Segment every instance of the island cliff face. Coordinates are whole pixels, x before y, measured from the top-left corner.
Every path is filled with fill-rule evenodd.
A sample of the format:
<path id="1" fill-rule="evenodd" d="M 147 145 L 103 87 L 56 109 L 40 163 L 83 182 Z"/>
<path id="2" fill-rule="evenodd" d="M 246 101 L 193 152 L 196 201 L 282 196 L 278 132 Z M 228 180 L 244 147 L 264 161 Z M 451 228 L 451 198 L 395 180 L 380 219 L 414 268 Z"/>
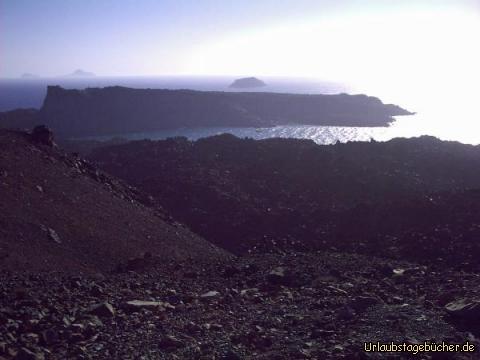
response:
<path id="1" fill-rule="evenodd" d="M 60 136 L 84 136 L 156 131 L 169 128 L 223 126 L 230 127 L 263 127 L 290 124 L 345 126 L 386 126 L 394 120 L 391 116 L 412 114 L 397 106 L 384 104 L 377 98 L 364 95 L 304 95 L 296 94 L 207 92 L 187 90 L 135 89 L 120 87 L 90 88 L 83 90 L 69 90 L 56 86 L 49 86 L 46 98 L 38 116 L 38 121 L 49 126 Z"/>

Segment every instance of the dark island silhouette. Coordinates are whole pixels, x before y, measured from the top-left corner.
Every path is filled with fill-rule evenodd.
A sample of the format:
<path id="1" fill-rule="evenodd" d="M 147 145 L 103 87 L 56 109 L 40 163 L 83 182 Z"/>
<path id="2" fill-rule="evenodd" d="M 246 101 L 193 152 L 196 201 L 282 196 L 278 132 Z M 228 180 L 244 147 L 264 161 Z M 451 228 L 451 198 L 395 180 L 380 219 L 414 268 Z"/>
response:
<path id="1" fill-rule="evenodd" d="M 364 95 L 311 95 L 297 94 L 199 91 L 187 90 L 138 89 L 121 87 L 91 88 L 83 90 L 72 90 L 50 85 L 42 107 L 32 120 L 35 124 L 40 123 L 46 124 L 61 137 L 74 137 L 158 131 L 165 129 L 188 127 L 265 127 L 292 124 L 343 126 L 387 126 L 394 121 L 393 116 L 412 114 L 398 106 L 389 104 L 384 104 L 377 98 Z"/>
<path id="2" fill-rule="evenodd" d="M 228 87 L 232 88 L 243 89 L 248 88 L 252 88 L 263 87 L 267 85 L 265 82 L 257 78 L 253 77 L 248 77 L 244 78 L 237 79 Z"/>
<path id="3" fill-rule="evenodd" d="M 31 73 L 23 73 L 21 76 L 22 79 L 35 79 L 39 78 L 39 76 L 35 74 Z"/>
<path id="4" fill-rule="evenodd" d="M 73 77 L 92 77 L 96 76 L 94 73 L 85 71 L 81 69 L 78 69 L 76 70 L 70 74 L 66 75 L 68 76 Z"/>

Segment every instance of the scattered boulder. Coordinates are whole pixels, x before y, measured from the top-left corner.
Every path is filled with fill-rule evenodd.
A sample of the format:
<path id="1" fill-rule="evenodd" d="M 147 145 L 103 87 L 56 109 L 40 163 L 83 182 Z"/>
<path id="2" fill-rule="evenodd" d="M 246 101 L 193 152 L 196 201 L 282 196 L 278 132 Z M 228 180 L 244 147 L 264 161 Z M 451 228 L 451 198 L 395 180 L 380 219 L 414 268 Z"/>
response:
<path id="1" fill-rule="evenodd" d="M 267 279 L 268 283 L 269 283 L 273 285 L 280 285 L 287 286 L 291 285 L 292 280 L 291 276 L 284 267 L 276 267 L 269 272 L 266 279 Z"/>
<path id="2" fill-rule="evenodd" d="M 145 253 L 137 257 L 133 257 L 129 259 L 124 263 L 120 264 L 117 268 L 118 272 L 131 271 L 141 271 L 146 269 L 151 266 L 155 263 L 153 254 L 149 252 L 145 252 Z"/>
<path id="3" fill-rule="evenodd" d="M 58 234 L 55 230 L 44 225 L 40 225 L 41 230 L 47 233 L 48 238 L 58 244 L 61 244 L 62 242 Z"/>
<path id="4" fill-rule="evenodd" d="M 230 349 L 225 352 L 225 354 L 220 358 L 223 360 L 242 360 L 242 357 L 237 353 L 234 350 Z"/>
<path id="5" fill-rule="evenodd" d="M 445 307 L 448 304 L 454 302 L 455 298 L 456 298 L 462 295 L 458 293 L 458 290 L 449 290 L 451 291 L 446 291 L 438 295 L 437 300 L 438 305 Z"/>
<path id="6" fill-rule="evenodd" d="M 349 306 L 357 313 L 360 313 L 364 311 L 368 308 L 379 304 L 383 301 L 375 297 L 369 296 L 358 296 L 350 302 Z"/>
<path id="7" fill-rule="evenodd" d="M 39 352 L 34 352 L 26 348 L 21 348 L 20 350 L 15 357 L 15 360 L 44 360 L 45 358 L 44 354 Z"/>
<path id="8" fill-rule="evenodd" d="M 224 278 L 230 278 L 240 273 L 240 269 L 236 268 L 238 267 L 231 266 L 227 266 L 223 269 L 222 274 Z"/>
<path id="9" fill-rule="evenodd" d="M 105 317 L 107 318 L 115 316 L 115 311 L 113 307 L 110 303 L 106 302 L 105 302 L 94 305 L 88 309 L 88 313 L 101 317 Z"/>
<path id="10" fill-rule="evenodd" d="M 200 295 L 200 297 L 205 299 L 210 298 L 216 297 L 220 295 L 220 292 L 216 291 L 209 291 L 205 293 Z"/>
<path id="11" fill-rule="evenodd" d="M 471 300 L 466 298 L 462 298 L 462 299 L 451 302 L 446 305 L 445 309 L 449 315 L 450 314 L 453 319 L 462 323 L 475 324 L 476 328 L 480 326 L 480 301 L 476 300 Z"/>
<path id="12" fill-rule="evenodd" d="M 167 335 L 162 338 L 159 342 L 159 346 L 163 349 L 168 351 L 169 350 L 173 350 L 177 348 L 183 347 L 184 345 L 182 341 L 170 335 Z"/>
<path id="13" fill-rule="evenodd" d="M 390 277 L 394 275 L 395 274 L 394 270 L 395 270 L 392 266 L 385 264 L 383 264 L 379 266 L 378 265 L 377 270 L 378 274 L 384 277 Z"/>
<path id="14" fill-rule="evenodd" d="M 125 310 L 129 312 L 134 312 L 142 310 L 140 309 L 145 309 L 161 311 L 165 311 L 169 309 L 174 310 L 175 308 L 176 307 L 167 302 L 157 301 L 147 301 L 137 300 L 133 300 L 125 303 L 124 306 Z"/>
<path id="15" fill-rule="evenodd" d="M 50 228 L 48 228 L 48 234 L 50 239 L 59 244 L 61 244 L 61 240 L 59 236 L 56 231 Z"/>
<path id="16" fill-rule="evenodd" d="M 337 319 L 340 320 L 347 320 L 345 321 L 352 320 L 355 316 L 355 312 L 352 308 L 348 306 L 343 306 L 337 313 Z"/>
<path id="17" fill-rule="evenodd" d="M 54 329 L 48 329 L 41 332 L 41 339 L 44 345 L 51 345 L 59 341 L 59 336 L 58 331 L 57 331 Z"/>

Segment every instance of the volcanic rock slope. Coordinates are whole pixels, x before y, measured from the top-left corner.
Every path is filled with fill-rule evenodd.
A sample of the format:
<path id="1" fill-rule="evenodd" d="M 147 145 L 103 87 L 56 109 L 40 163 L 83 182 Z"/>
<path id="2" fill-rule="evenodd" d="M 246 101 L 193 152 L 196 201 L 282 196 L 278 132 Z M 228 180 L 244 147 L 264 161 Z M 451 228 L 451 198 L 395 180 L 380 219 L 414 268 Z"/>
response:
<path id="1" fill-rule="evenodd" d="M 162 261 L 190 258 L 204 259 L 228 257 L 225 253 L 181 226 L 160 210 L 147 206 L 150 200 L 134 189 L 113 178 L 103 175 L 87 162 L 79 158 L 66 155 L 56 148 L 36 142 L 28 133 L 0 130 L 0 265 L 1 269 L 26 270 L 83 270 L 102 271 L 111 269 L 130 258 L 149 252 Z"/>

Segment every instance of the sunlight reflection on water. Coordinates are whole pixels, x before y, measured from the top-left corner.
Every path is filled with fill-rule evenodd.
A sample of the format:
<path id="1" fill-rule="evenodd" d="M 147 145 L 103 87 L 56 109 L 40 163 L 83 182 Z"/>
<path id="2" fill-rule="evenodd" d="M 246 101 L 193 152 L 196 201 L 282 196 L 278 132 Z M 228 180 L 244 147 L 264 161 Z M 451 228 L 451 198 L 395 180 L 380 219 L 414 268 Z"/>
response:
<path id="1" fill-rule="evenodd" d="M 470 121 L 462 121 L 456 117 L 452 117 L 453 121 L 449 126 L 438 126 L 439 121 L 419 115 L 398 117 L 396 122 L 388 127 L 350 127 L 316 126 L 299 125 L 279 126 L 268 128 L 245 128 L 223 127 L 199 128 L 185 128 L 146 133 L 121 134 L 116 136 L 130 140 L 138 140 L 147 139 L 158 140 L 172 137 L 183 136 L 192 140 L 227 133 L 232 134 L 240 138 L 264 139 L 269 138 L 289 138 L 310 139 L 319 144 L 333 144 L 339 141 L 343 143 L 351 141 L 369 141 L 373 139 L 377 141 L 387 141 L 393 138 L 402 137 L 407 138 L 425 135 L 435 136 L 444 140 L 453 140 L 471 144 L 480 144 L 480 135 Z M 92 137 L 88 139 L 107 140 L 115 136 Z"/>
<path id="2" fill-rule="evenodd" d="M 377 86 L 341 85 L 323 84 L 310 93 L 337 93 L 343 91 L 350 93 L 364 93 L 380 97 L 383 102 L 397 104 L 410 111 L 417 112 L 412 116 L 400 116 L 388 127 L 335 127 L 295 125 L 260 129 L 250 128 L 229 128 L 221 127 L 168 130 L 159 132 L 130 134 L 119 136 L 134 140 L 147 138 L 152 139 L 162 139 L 175 136 L 184 136 L 193 140 L 223 133 L 230 133 L 241 138 L 247 137 L 257 139 L 276 137 L 288 138 L 286 137 L 311 139 L 320 144 L 331 144 L 337 141 L 343 142 L 354 141 L 368 141 L 372 138 L 378 141 L 386 141 L 398 137 L 417 137 L 423 135 L 435 136 L 443 140 L 452 140 L 470 144 L 480 144 L 480 131 L 478 131 L 480 120 L 480 105 L 476 83 L 471 80 L 473 79 L 443 79 L 443 81 L 410 83 L 409 81 L 383 84 Z M 285 84 L 273 82 L 275 86 L 267 90 L 271 91 L 304 93 L 306 88 L 313 88 L 310 84 L 301 86 L 297 84 L 291 88 L 287 88 Z"/>

